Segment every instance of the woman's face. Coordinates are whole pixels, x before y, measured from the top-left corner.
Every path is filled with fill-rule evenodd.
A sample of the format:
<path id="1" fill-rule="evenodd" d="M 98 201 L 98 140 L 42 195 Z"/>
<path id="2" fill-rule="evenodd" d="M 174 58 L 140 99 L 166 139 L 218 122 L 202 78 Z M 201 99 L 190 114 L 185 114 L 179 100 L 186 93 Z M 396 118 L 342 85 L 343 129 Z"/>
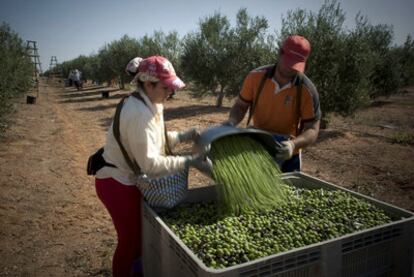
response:
<path id="1" fill-rule="evenodd" d="M 157 82 L 155 86 L 149 82 L 145 82 L 148 84 L 145 86 L 148 97 L 149 96 L 153 103 L 162 103 L 173 93 L 172 89 L 161 82 Z"/>

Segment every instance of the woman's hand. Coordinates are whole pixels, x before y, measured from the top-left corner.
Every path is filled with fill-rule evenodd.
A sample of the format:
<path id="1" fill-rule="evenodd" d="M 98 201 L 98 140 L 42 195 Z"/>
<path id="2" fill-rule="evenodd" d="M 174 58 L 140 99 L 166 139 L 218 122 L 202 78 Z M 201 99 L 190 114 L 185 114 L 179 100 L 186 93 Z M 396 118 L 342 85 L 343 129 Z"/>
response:
<path id="1" fill-rule="evenodd" d="M 178 133 L 178 138 L 180 142 L 192 141 L 196 141 L 198 139 L 200 135 L 200 131 L 196 128 L 191 128 L 185 131 L 181 132 Z"/>
<path id="2" fill-rule="evenodd" d="M 194 154 L 196 155 L 191 155 L 186 157 L 186 166 L 191 166 L 197 169 L 201 172 L 209 177 L 212 177 L 213 171 L 213 166 L 212 161 L 205 155 L 207 154 Z"/>

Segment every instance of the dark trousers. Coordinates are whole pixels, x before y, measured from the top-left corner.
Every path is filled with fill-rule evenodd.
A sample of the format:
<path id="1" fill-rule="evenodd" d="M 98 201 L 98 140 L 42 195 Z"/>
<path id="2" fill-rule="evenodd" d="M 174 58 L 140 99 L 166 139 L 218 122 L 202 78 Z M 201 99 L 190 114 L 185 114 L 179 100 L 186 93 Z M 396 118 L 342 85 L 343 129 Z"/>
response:
<path id="1" fill-rule="evenodd" d="M 285 173 L 288 172 L 301 171 L 301 159 L 299 154 L 295 155 L 293 155 L 291 159 L 284 161 L 281 166 L 281 171 Z"/>

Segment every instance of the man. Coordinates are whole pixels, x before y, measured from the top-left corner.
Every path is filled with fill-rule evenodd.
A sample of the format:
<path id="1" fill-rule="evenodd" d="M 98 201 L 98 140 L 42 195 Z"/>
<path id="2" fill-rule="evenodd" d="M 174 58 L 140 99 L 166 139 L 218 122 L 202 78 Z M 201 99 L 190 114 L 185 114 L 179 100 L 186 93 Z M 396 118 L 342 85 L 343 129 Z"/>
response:
<path id="1" fill-rule="evenodd" d="M 82 86 L 82 72 L 80 70 L 76 69 L 73 72 L 72 76 L 72 80 L 74 84 L 78 91 L 81 90 Z"/>
<path id="2" fill-rule="evenodd" d="M 304 75 L 305 65 L 311 49 L 310 44 L 306 38 L 296 35 L 291 35 L 284 41 L 279 51 L 279 61 L 274 65 L 264 66 L 251 71 L 245 79 L 243 86 L 238 98 L 232 108 L 228 120 L 223 124 L 234 126 L 241 122 L 249 108 L 253 121 L 253 127 L 265 130 L 274 134 L 274 138 L 282 144 L 281 148 L 276 155 L 276 159 L 281 162 L 281 168 L 282 172 L 301 171 L 301 165 L 300 150 L 315 142 L 318 135 L 321 116 L 319 97 L 316 89 L 312 82 Z"/>

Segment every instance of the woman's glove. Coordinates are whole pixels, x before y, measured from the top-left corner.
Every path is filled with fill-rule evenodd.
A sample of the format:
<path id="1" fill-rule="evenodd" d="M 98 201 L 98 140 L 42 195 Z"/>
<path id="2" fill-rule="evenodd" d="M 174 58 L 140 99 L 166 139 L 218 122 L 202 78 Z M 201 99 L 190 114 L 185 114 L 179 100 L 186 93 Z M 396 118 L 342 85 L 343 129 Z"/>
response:
<path id="1" fill-rule="evenodd" d="M 282 147 L 277 149 L 277 151 L 275 155 L 275 157 L 277 160 L 284 161 L 289 159 L 292 157 L 295 146 L 294 142 L 292 140 L 288 140 L 286 141 L 282 141 L 281 143 Z"/>
<path id="2" fill-rule="evenodd" d="M 199 130 L 195 128 L 191 128 L 185 131 L 181 132 L 178 133 L 178 138 L 180 142 L 191 141 L 195 141 L 199 138 L 200 134 Z"/>
<path id="3" fill-rule="evenodd" d="M 203 173 L 210 177 L 212 176 L 213 168 L 213 166 L 211 160 L 204 154 L 196 154 L 194 155 L 186 156 L 185 166 L 191 166 L 197 169 Z"/>

